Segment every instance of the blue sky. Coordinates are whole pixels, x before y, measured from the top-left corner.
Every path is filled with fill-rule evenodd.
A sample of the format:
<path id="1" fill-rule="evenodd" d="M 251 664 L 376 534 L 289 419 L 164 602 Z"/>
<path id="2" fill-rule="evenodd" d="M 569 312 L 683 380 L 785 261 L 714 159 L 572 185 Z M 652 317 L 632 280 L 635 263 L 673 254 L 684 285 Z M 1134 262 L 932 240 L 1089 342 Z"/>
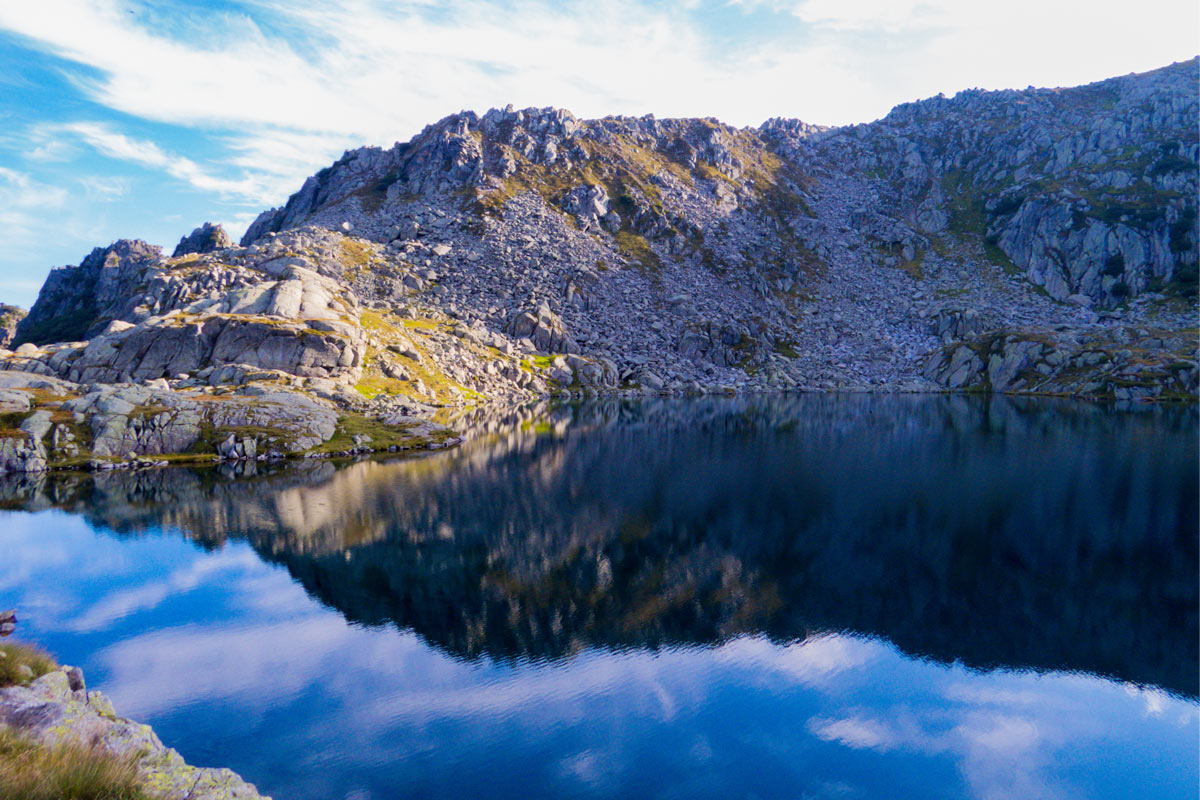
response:
<path id="1" fill-rule="evenodd" d="M 368 0 L 221 0 L 206 3 L 169 0 L 41 0 L 0 4 L 0 301 L 31 305 L 49 267 L 78 262 L 91 248 L 127 236 L 167 247 L 204 220 L 222 222 L 236 237 L 261 209 L 282 203 L 311 174 L 350 147 L 406 140 L 427 124 L 464 108 L 556 105 L 588 117 L 615 113 L 718 117 L 733 124 L 753 126 L 772 116 L 791 116 L 826 125 L 870 121 L 898 103 L 958 89 L 1072 85 L 1188 59 L 1200 51 L 1200 13 L 1194 0 L 1151 0 L 1130 4 L 1071 0 L 659 0 L 374 1 Z"/>

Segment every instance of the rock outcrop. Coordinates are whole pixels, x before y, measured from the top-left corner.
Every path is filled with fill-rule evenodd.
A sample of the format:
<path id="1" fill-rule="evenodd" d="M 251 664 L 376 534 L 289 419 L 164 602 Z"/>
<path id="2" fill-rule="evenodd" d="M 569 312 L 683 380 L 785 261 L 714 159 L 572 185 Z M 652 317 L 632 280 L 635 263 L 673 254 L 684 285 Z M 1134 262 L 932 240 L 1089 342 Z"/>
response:
<path id="1" fill-rule="evenodd" d="M 109 320 L 115 318 L 117 309 L 130 300 L 131 276 L 139 272 L 145 264 L 161 257 L 161 249 L 139 240 L 120 240 L 108 247 L 95 249 L 77 266 L 66 266 L 51 271 L 39 294 L 37 301 L 17 327 L 12 343 L 14 347 L 25 343 L 40 344 L 80 340 L 94 334 Z"/>
<path id="2" fill-rule="evenodd" d="M 909 229 L 899 243 L 916 245 L 907 262 L 920 250 L 919 236 L 964 239 L 982 243 L 985 258 L 1018 271 L 1058 301 L 1075 298 L 1098 308 L 1114 308 L 1143 293 L 1169 291 L 1195 299 L 1197 280 L 1197 165 L 1200 153 L 1195 127 L 1200 101 L 1195 90 L 1200 62 L 1196 59 L 1149 73 L 1122 77 L 1076 88 L 993 92 L 971 91 L 899 106 L 880 122 L 800 136 L 775 122 L 766 129 L 783 150 L 811 167 L 831 163 L 842 172 L 871 177 L 880 194 L 875 209 Z"/>
<path id="3" fill-rule="evenodd" d="M 166 747 L 149 726 L 118 717 L 110 701 L 100 692 L 86 690 L 82 673 L 78 668 L 63 667 L 36 679 L 28 687 L 14 686 L 0 689 L 0 726 L 6 726 L 48 748 L 71 741 L 97 746 L 114 755 L 133 757 L 145 789 L 161 800 L 269 800 L 229 769 L 201 768 L 188 765 L 177 751 Z"/>
<path id="4" fill-rule="evenodd" d="M 1088 332 L 1005 331 L 967 338 L 932 354 L 926 366 L 926 376 L 952 389 L 1094 396 L 1116 400 L 1187 399 L 1194 397 L 1197 380 L 1193 341 L 1185 335 L 1119 328 L 1101 335 Z"/>
<path id="5" fill-rule="evenodd" d="M 182 238 L 173 253 L 173 257 L 179 257 L 190 254 L 199 254 L 208 253 L 227 248 L 235 244 L 221 226 L 206 222 L 201 226 L 195 229 L 187 236 Z"/>
<path id="6" fill-rule="evenodd" d="M 17 327 L 27 314 L 25 310 L 15 306 L 0 303 L 0 348 L 6 348 L 11 345 L 15 336 Z"/>

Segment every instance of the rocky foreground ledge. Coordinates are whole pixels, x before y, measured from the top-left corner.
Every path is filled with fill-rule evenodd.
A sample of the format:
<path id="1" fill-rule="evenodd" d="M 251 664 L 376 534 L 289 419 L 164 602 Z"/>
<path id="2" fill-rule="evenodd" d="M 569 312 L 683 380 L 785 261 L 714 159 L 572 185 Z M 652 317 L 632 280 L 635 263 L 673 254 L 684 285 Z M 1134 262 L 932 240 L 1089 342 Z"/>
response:
<path id="1" fill-rule="evenodd" d="M 165 746 L 149 726 L 117 716 L 110 701 L 98 691 L 87 691 L 81 670 L 65 666 L 35 679 L 27 686 L 12 686 L 0 689 L 0 728 L 7 727 L 48 749 L 73 742 L 83 743 L 119 758 L 131 758 L 147 795 L 158 800 L 269 800 L 229 769 L 201 768 L 188 765 L 178 752 Z"/>

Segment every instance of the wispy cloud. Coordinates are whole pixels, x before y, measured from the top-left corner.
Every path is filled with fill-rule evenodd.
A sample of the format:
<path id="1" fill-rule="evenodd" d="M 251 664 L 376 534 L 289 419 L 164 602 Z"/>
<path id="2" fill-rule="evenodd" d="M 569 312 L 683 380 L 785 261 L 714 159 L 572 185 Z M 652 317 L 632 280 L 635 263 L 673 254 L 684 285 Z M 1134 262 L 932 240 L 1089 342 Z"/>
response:
<path id="1" fill-rule="evenodd" d="M 1084 14 L 1073 0 L 1014 0 L 1002 5 L 945 0 L 610 0 L 600 3 L 583 0 L 345 0 L 232 0 L 213 10 L 201 4 L 124 0 L 41 0 L 35 3 L 0 3 L 0 31 L 44 58 L 65 81 L 48 94 L 44 113 L 28 102 L 2 139 L 9 168 L 20 168 L 45 185 L 65 186 L 60 167 L 85 162 L 96 153 L 166 175 L 170 185 L 209 198 L 186 208 L 232 220 L 283 201 L 307 176 L 349 147 L 406 140 L 432 121 L 465 108 L 481 111 L 504 105 L 565 107 L 582 116 L 653 113 L 659 116 L 716 116 L 732 124 L 751 125 L 773 116 L 793 116 L 824 124 L 868 121 L 898 103 L 973 86 L 992 88 L 1074 84 L 1194 56 L 1200 13 L 1193 0 L 1144 0 L 1135 16 L 1115 2 L 1092 4 Z M 161 192 L 153 201 L 127 195 L 123 219 L 137 218 L 153 231 L 173 230 L 169 217 L 185 207 L 163 208 Z M 70 92 L 82 102 L 59 103 Z M 146 229 L 120 233 L 146 237 Z M 114 199 L 101 191 L 90 199 Z"/>
<path id="2" fill-rule="evenodd" d="M 996 86 L 1015 85 L 1004 78 L 1038 70 L 1045 82 L 1065 73 L 1094 78 L 1193 54 L 1194 36 L 1162 27 L 1156 20 L 1196 18 L 1191 2 L 1155 0 L 1135 19 L 1097 9 L 1085 16 L 1066 0 L 1016 0 L 1004 6 L 931 1 L 745 0 L 735 5 L 793 19 L 805 27 L 763 24 L 735 43 L 719 40 L 703 13 L 707 3 L 569 2 L 451 0 L 447 3 L 290 0 L 259 0 L 236 12 L 194 14 L 165 29 L 142 22 L 137 4 L 73 0 L 48 0 L 0 8 L 0 25 L 57 55 L 93 67 L 100 76 L 79 77 L 79 84 L 102 104 L 137 117 L 187 125 L 308 131 L 357 136 L 377 142 L 411 134 L 425 123 L 466 106 L 481 110 L 508 102 L 563 105 L 588 115 L 609 113 L 712 114 L 747 125 L 777 114 L 795 115 L 826 123 L 864 121 L 911 97 L 905 90 L 935 76 L 949 92 L 966 76 L 979 76 Z M 889 33 L 884 72 L 877 53 L 861 51 L 862 31 Z M 1044 52 L 1017 46 L 1029 40 L 1058 42 Z M 1135 34 L 1138 25 L 1153 26 L 1156 35 L 1142 45 Z M 946 63 L 941 57 L 966 50 L 972 57 Z M 905 33 L 938 31 L 935 41 Z M 1095 44 L 1122 41 L 1120 53 Z"/>
<path id="3" fill-rule="evenodd" d="M 88 198 L 100 202 L 110 202 L 126 195 L 129 190 L 129 180 L 119 177 L 82 176 L 76 180 L 82 186 Z"/>
<path id="4" fill-rule="evenodd" d="M 62 125 L 59 129 L 65 134 L 75 135 L 104 156 L 159 170 L 197 189 L 240 199 L 258 199 L 261 193 L 258 181 L 251 177 L 235 180 L 222 179 L 211 174 L 189 158 L 166 152 L 154 142 L 129 137 L 102 124 L 81 122 Z"/>
<path id="5" fill-rule="evenodd" d="M 66 191 L 62 188 L 44 185 L 34 181 L 30 175 L 0 166 L 0 205 L 32 210 L 39 209 L 53 209 L 61 206 L 66 198 Z"/>
<path id="6" fill-rule="evenodd" d="M 872 30 L 885 30 L 893 33 L 925 27 L 946 21 L 945 4 L 925 0 L 858 0 L 849 3 L 844 0 L 731 0 L 730 5 L 749 10 L 767 9 L 775 13 L 787 14 L 827 31 L 838 32 Z"/>
<path id="7" fill-rule="evenodd" d="M 26 241 L 39 227 L 46 214 L 62 208 L 66 201 L 68 194 L 64 188 L 42 184 L 35 180 L 28 174 L 0 166 L 0 228 L 4 228 L 6 240 L 11 244 Z"/>
<path id="8" fill-rule="evenodd" d="M 102 596 L 68 626 L 68 631 L 89 632 L 106 629 L 115 622 L 137 613 L 156 608 L 168 598 L 179 595 L 216 580 L 231 581 L 242 573 L 251 571 L 261 563 L 249 549 L 239 548 L 217 553 L 206 559 L 194 561 L 160 578 L 129 586 Z"/>
<path id="9" fill-rule="evenodd" d="M 257 0 L 232 11 L 185 14 L 162 26 L 137 3 L 90 0 L 48 0 L 0 6 L 0 26 L 50 53 L 92 68 L 74 79 L 84 92 L 104 106 L 139 119 L 222 131 L 229 150 L 222 166 L 297 180 L 340 147 L 408 138 L 425 124 L 457 110 L 505 105 L 560 105 L 587 116 L 609 114 L 716 115 L 734 123 L 755 124 L 772 115 L 796 116 L 828 124 L 880 117 L 895 102 L 970 85 L 1007 86 L 1071 76 L 1083 80 L 1190 55 L 1195 42 L 1155 23 L 1153 45 L 1140 46 L 1127 15 L 1079 14 L 1075 5 L 1061 0 L 1012 0 L 1037 15 L 1038 26 L 1013 9 L 933 0 L 737 0 L 733 3 L 568 2 L 452 0 L 448 3 L 291 0 Z M 94 146 L 163 171 L 200 189 L 250 198 L 263 177 L 227 178 L 194 162 L 87 123 L 73 124 Z M 732 44 L 713 30 L 713 14 L 731 5 L 775 16 Z M 1190 2 L 1149 0 L 1141 20 L 1196 17 Z M 863 47 L 863 34 L 887 34 L 875 47 Z M 1119 53 L 1094 43 L 1120 40 Z M 53 143 L 34 156 L 54 158 Z M 1055 47 L 1019 47 L 1032 39 Z"/>

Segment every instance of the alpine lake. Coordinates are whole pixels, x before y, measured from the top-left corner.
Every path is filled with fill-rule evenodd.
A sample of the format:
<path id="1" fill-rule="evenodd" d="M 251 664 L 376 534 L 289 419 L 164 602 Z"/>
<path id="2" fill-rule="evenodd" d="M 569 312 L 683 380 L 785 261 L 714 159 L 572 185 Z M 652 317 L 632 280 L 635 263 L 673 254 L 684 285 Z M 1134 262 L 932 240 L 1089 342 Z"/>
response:
<path id="1" fill-rule="evenodd" d="M 13 476 L 0 481 L 0 606 L 20 609 L 18 636 L 81 668 L 122 714 L 146 723 L 193 765 L 229 767 L 278 800 L 390 800 L 394 798 L 1195 798 L 1200 791 L 1198 417 L 1195 406 L 1133 406 L 1000 397 L 819 395 L 596 402 L 471 412 L 455 423 L 468 437 L 458 448 L 413 457 Z"/>

